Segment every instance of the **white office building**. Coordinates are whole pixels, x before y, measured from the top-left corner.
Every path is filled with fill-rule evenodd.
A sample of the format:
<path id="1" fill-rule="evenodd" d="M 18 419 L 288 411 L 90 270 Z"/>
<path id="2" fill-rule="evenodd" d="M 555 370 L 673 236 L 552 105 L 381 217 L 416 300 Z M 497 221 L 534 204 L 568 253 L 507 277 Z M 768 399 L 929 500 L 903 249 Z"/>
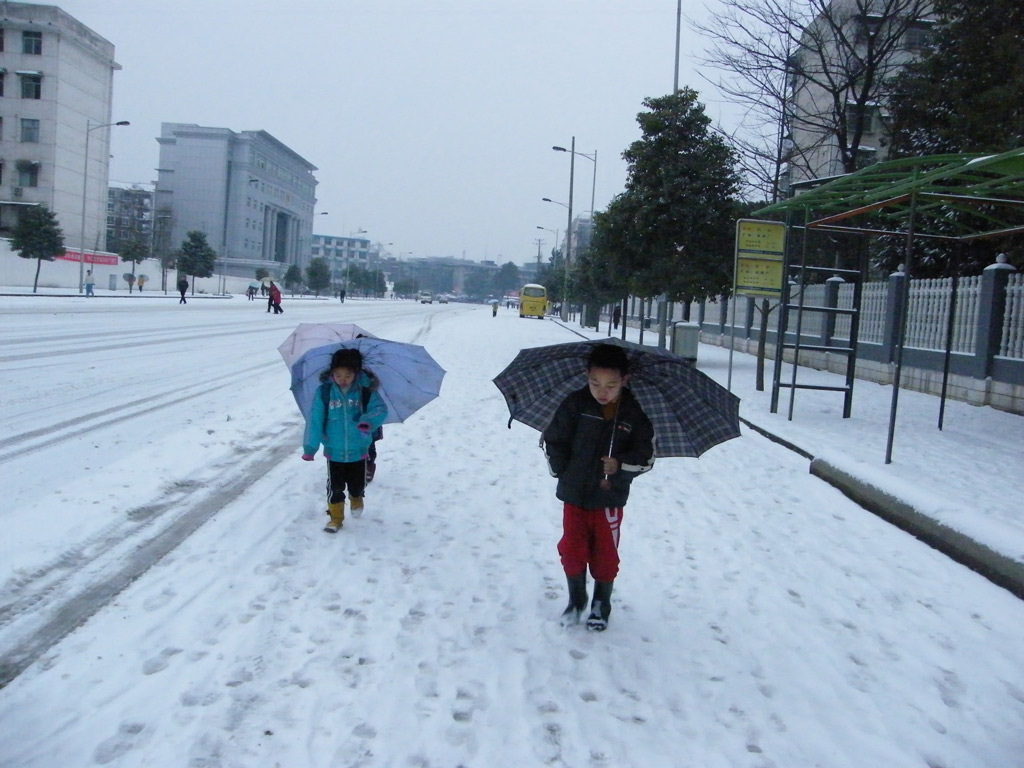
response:
<path id="1" fill-rule="evenodd" d="M 120 67 L 114 60 L 114 45 L 54 5 L 2 2 L 0 6 L 0 236 L 10 236 L 20 210 L 27 205 L 44 204 L 56 214 L 68 249 L 104 250 L 105 244 L 113 75 Z"/>
<path id="2" fill-rule="evenodd" d="M 256 268 L 266 268 L 273 277 L 282 278 L 289 265 L 306 266 L 310 254 L 317 179 L 312 175 L 317 168 L 266 131 L 242 131 L 180 123 L 163 123 L 159 139 L 159 162 L 155 201 L 156 251 L 178 249 L 189 231 L 197 230 L 206 233 L 208 244 L 218 253 L 218 271 L 232 276 L 253 277 Z"/>

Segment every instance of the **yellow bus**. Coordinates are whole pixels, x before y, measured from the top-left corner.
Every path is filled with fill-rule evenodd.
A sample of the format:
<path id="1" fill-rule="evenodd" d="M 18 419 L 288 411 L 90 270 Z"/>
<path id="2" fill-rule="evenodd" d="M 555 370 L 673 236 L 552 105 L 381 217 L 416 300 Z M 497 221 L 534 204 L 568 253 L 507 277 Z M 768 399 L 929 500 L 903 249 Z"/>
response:
<path id="1" fill-rule="evenodd" d="M 547 311 L 547 293 L 546 289 L 543 285 L 535 284 L 526 284 L 521 289 L 519 293 L 519 314 L 520 318 L 532 316 L 543 319 Z"/>

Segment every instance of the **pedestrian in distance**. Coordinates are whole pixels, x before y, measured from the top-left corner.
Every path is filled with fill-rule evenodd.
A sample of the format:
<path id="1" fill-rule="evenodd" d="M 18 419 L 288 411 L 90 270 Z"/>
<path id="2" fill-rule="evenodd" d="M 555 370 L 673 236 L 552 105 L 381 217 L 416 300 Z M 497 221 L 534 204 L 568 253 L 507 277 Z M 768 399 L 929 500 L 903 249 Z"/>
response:
<path id="1" fill-rule="evenodd" d="M 95 279 L 92 270 L 88 270 L 84 282 L 85 290 L 85 294 L 88 298 L 94 296 Z"/>
<path id="2" fill-rule="evenodd" d="M 272 281 L 270 284 L 270 294 L 269 303 L 273 310 L 274 314 L 282 314 L 283 310 L 281 307 L 281 302 L 282 296 L 280 290 L 276 284 Z"/>
<path id="3" fill-rule="evenodd" d="M 180 293 L 180 297 L 179 304 L 187 304 L 186 293 L 189 287 L 189 284 L 186 278 L 183 276 L 177 281 L 177 287 Z"/>
<path id="4" fill-rule="evenodd" d="M 594 579 L 594 592 L 586 625 L 589 630 L 602 631 L 607 628 L 611 607 L 610 598 L 619 567 L 618 545 L 624 509 L 633 479 L 651 469 L 654 462 L 654 434 L 651 422 L 627 386 L 629 379 L 628 356 L 620 346 L 599 343 L 591 352 L 586 365 L 587 385 L 571 393 L 562 401 L 541 438 L 551 474 L 558 479 L 556 497 L 563 502 L 563 534 L 557 548 L 567 580 L 570 601 L 562 616 L 562 625 L 568 626 L 578 623 L 587 604 L 587 570 Z"/>
<path id="5" fill-rule="evenodd" d="M 359 350 L 342 348 L 333 353 L 329 368 L 323 375 L 324 380 L 312 402 L 304 436 L 302 460 L 313 461 L 320 446 L 324 446 L 324 455 L 328 462 L 328 521 L 323 530 L 334 534 L 343 526 L 347 490 L 352 517 L 359 518 L 363 512 L 366 483 L 366 463 L 375 430 L 382 426 L 388 414 L 387 406 L 377 391 L 378 385 L 376 377 L 362 367 L 362 355 Z"/>
<path id="6" fill-rule="evenodd" d="M 621 317 L 621 305 L 616 304 L 612 311 L 613 328 L 618 330 Z"/>

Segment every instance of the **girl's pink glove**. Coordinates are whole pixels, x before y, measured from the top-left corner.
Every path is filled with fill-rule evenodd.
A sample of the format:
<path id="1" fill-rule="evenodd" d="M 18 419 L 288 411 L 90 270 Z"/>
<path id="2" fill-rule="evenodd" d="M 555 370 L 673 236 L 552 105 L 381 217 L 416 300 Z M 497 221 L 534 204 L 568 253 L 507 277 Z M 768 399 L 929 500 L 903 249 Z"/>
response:
<path id="1" fill-rule="evenodd" d="M 363 433 L 368 433 L 371 428 L 370 424 L 366 422 L 361 422 L 356 425 L 356 428 Z"/>
<path id="2" fill-rule="evenodd" d="M 313 461 L 314 459 L 314 455 L 312 454 L 305 453 L 300 457 L 305 461 Z"/>

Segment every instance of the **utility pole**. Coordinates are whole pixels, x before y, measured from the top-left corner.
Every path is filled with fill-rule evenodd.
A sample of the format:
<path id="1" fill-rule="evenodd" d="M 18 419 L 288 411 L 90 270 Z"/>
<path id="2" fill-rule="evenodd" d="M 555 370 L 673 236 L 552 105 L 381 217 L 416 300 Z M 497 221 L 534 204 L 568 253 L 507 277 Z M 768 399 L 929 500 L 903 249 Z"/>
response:
<path id="1" fill-rule="evenodd" d="M 542 247 L 545 241 L 539 238 L 534 241 L 537 246 L 537 262 L 538 276 L 541 267 L 542 257 Z"/>

